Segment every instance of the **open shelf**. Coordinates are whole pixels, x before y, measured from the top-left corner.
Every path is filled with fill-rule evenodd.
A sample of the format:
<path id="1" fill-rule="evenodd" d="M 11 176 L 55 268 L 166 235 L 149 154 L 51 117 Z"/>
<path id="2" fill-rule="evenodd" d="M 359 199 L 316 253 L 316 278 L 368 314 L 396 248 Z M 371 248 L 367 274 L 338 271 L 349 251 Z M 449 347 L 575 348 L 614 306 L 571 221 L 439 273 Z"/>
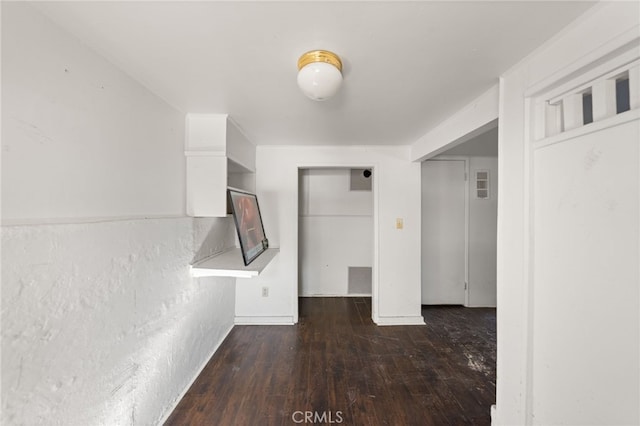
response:
<path id="1" fill-rule="evenodd" d="M 191 272 L 193 277 L 207 277 L 211 276 L 226 277 L 249 278 L 258 276 L 279 252 L 279 248 L 269 248 L 254 260 L 250 265 L 246 266 L 244 264 L 240 248 L 234 248 L 213 256 L 201 260 L 191 265 Z"/>

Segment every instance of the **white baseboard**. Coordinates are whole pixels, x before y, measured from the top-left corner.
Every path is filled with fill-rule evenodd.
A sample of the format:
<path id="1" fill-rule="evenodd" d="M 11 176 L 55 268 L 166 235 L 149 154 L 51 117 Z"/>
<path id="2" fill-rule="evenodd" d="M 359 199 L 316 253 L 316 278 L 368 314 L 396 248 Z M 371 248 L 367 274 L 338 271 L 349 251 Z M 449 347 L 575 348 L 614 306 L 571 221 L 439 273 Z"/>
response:
<path id="1" fill-rule="evenodd" d="M 406 325 L 425 325 L 424 318 L 421 316 L 412 316 L 390 317 L 386 317 L 380 316 L 374 320 L 378 326 L 383 326 Z"/>
<path id="2" fill-rule="evenodd" d="M 469 305 L 464 305 L 464 307 L 471 308 L 495 308 L 497 307 L 496 304 L 467 304 Z"/>
<path id="3" fill-rule="evenodd" d="M 236 316 L 234 321 L 235 325 L 293 325 L 295 324 L 293 316 Z"/>
<path id="4" fill-rule="evenodd" d="M 164 425 L 170 416 L 183 398 L 202 372 L 215 353 L 234 327 L 233 323 L 228 329 L 222 336 L 212 351 L 197 370 L 195 375 L 189 383 L 184 389 L 179 396 L 171 405 L 162 417 L 162 420 L 157 424 Z"/>
<path id="5" fill-rule="evenodd" d="M 300 294 L 299 297 L 318 298 L 339 298 L 362 297 L 372 297 L 371 293 L 354 293 L 350 294 Z"/>

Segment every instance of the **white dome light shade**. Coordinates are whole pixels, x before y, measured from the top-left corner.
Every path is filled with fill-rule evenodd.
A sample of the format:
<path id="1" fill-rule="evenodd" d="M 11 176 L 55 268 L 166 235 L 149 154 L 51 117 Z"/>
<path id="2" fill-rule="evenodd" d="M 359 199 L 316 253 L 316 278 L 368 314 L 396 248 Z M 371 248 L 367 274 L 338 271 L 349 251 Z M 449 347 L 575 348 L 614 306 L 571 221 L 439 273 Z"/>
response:
<path id="1" fill-rule="evenodd" d="M 324 62 L 317 62 L 306 65 L 299 71 L 297 79 L 298 85 L 304 94 L 313 100 L 320 101 L 330 98 L 338 91 L 342 81 L 342 75 L 338 69 L 332 65 Z"/>
<path id="2" fill-rule="evenodd" d="M 337 92 L 342 82 L 341 62 L 337 55 L 327 51 L 313 51 L 303 54 L 298 62 L 299 73 L 297 79 L 298 85 L 303 93 L 312 100 L 322 101 L 331 97 Z"/>

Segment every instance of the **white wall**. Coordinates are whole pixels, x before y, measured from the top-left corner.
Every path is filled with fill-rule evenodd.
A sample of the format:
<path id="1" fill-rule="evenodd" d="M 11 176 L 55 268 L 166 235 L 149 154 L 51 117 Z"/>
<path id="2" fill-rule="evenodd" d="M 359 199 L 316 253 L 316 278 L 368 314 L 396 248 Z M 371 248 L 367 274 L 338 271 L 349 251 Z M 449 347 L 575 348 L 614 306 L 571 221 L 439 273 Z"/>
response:
<path id="1" fill-rule="evenodd" d="M 374 320 L 380 324 L 407 323 L 423 323 L 420 308 L 420 165 L 410 161 L 408 147 L 275 147 L 259 146 L 257 150 L 256 169 L 257 194 L 259 198 L 267 236 L 274 247 L 280 247 L 280 252 L 259 278 L 250 281 L 238 280 L 236 303 L 236 322 L 297 322 L 298 252 L 298 169 L 317 167 L 374 167 L 374 279 L 373 311 Z M 261 297 L 261 286 L 270 286 L 270 297 Z M 396 218 L 404 218 L 404 230 L 395 229 Z"/>
<path id="2" fill-rule="evenodd" d="M 3 167 L 2 178 L 3 223 L 40 222 L 54 218 L 124 217 L 154 215 L 184 215 L 184 161 L 177 159 L 183 153 L 184 121 L 180 114 L 108 62 L 83 46 L 81 42 L 55 27 L 43 16 L 26 5 L 3 3 L 2 34 Z"/>
<path id="3" fill-rule="evenodd" d="M 249 171 L 255 171 L 255 152 L 256 148 L 253 144 L 244 134 L 236 123 L 231 118 L 227 117 L 226 136 L 226 150 L 228 158 Z"/>
<path id="4" fill-rule="evenodd" d="M 579 137 L 564 147 L 548 152 L 546 159 L 530 154 L 526 131 L 532 127 L 524 101 L 527 90 L 539 89 L 563 77 L 579 74 L 579 67 L 588 65 L 637 37 L 640 12 L 637 3 L 614 3 L 601 3 L 502 77 L 501 84 L 500 135 L 500 179 L 498 263 L 498 348 L 496 423 L 571 424 L 601 423 L 612 424 L 634 424 L 640 421 L 638 394 L 640 383 L 638 368 L 638 236 L 637 232 L 620 239 L 621 234 L 638 228 L 638 155 L 630 143 L 637 145 L 637 139 L 627 134 L 615 143 L 604 133 L 594 135 L 594 139 Z M 612 191 L 586 187 L 590 173 L 585 166 L 584 148 L 601 143 L 603 160 L 599 173 Z M 625 214 L 606 213 L 594 206 L 617 197 L 621 188 L 627 188 L 620 205 L 630 208 Z M 620 321 L 620 310 L 626 309 L 629 316 Z M 621 146 L 627 147 L 621 158 L 617 152 Z M 572 218 L 568 221 L 567 209 L 574 209 Z M 609 266 L 600 262 L 605 259 L 615 260 Z M 629 187 L 628 179 L 635 180 L 635 187 Z M 537 188 L 534 197 L 530 186 Z M 543 187 L 551 191 L 538 193 Z M 621 305 L 610 298 L 625 302 Z"/>
<path id="5" fill-rule="evenodd" d="M 468 307 L 496 307 L 496 297 L 497 227 L 498 181 L 498 158 L 484 157 L 469 157 L 469 225 L 468 258 Z M 478 199 L 474 194 L 475 172 L 479 170 L 487 170 L 489 173 L 490 199 Z"/>
<path id="6" fill-rule="evenodd" d="M 300 243 L 299 260 L 299 272 L 300 276 L 299 291 L 300 296 L 346 296 L 348 292 L 348 268 L 353 266 L 358 267 L 371 267 L 373 258 L 373 191 L 350 191 L 350 169 L 330 169 L 311 169 L 301 170 L 300 177 L 299 239 Z"/>
<path id="7" fill-rule="evenodd" d="M 640 120 L 625 124 L 535 150 L 535 208 L 533 224 L 535 232 L 534 257 L 532 356 L 532 412 L 535 416 L 534 424 L 638 424 L 640 420 L 640 276 L 639 272 L 640 188 L 640 149 Z"/>
<path id="8" fill-rule="evenodd" d="M 207 237 L 207 250 L 228 236 L 227 225 L 184 218 L 184 116 L 34 11 L 27 3 L 2 3 L 2 424 L 158 424 L 168 414 L 233 324 L 234 282 L 227 279 L 191 279 L 188 265 Z"/>

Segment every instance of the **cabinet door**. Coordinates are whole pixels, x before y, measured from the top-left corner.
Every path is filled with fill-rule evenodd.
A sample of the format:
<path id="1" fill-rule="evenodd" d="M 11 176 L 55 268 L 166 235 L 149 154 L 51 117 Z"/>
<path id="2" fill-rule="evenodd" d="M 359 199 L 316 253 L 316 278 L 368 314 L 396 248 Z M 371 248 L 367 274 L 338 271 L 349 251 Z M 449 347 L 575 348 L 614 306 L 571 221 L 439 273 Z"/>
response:
<path id="1" fill-rule="evenodd" d="M 211 155 L 207 156 L 191 156 L 187 157 L 187 177 L 186 212 L 188 216 L 199 217 L 223 217 L 227 215 L 226 191 L 227 189 L 227 158 L 224 156 L 218 156 Z"/>

